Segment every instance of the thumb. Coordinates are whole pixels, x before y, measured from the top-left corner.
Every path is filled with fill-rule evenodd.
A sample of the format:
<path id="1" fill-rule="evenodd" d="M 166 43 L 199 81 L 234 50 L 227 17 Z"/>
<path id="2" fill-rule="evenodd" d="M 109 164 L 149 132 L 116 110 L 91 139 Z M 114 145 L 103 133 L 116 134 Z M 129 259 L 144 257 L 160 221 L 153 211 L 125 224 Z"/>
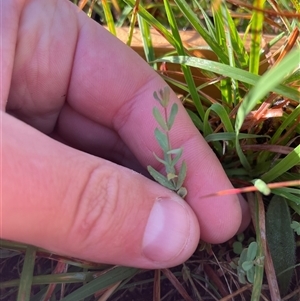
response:
<path id="1" fill-rule="evenodd" d="M 175 194 L 146 178 L 130 170 L 71 148 L 52 139 L 7 114 L 3 114 L 2 125 L 3 142 L 2 153 L 2 167 L 3 174 L 1 214 L 2 218 L 1 237 L 7 239 L 32 244 L 60 254 L 97 262 L 125 265 L 146 268 L 158 268 L 174 266 L 186 260 L 196 249 L 199 239 L 199 226 L 196 217 L 190 207 Z"/>

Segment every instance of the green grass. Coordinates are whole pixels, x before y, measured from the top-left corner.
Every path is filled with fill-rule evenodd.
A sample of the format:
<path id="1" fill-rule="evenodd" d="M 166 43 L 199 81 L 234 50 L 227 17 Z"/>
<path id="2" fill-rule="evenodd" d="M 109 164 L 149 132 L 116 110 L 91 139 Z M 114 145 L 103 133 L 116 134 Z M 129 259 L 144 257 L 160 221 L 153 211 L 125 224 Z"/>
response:
<path id="1" fill-rule="evenodd" d="M 279 287 L 283 300 L 300 300 L 300 272 L 299 237 L 293 230 L 290 223 L 300 222 L 300 185 L 299 181 L 300 163 L 300 106 L 299 99 L 300 78 L 299 61 L 300 53 L 299 40 L 277 61 L 278 56 L 270 58 L 274 45 L 264 48 L 260 46 L 266 34 L 274 34 L 274 43 L 284 39 L 289 39 L 299 26 L 299 15 L 292 17 L 277 12 L 300 13 L 298 1 L 268 0 L 242 1 L 247 4 L 244 8 L 238 1 L 187 1 L 183 0 L 140 2 L 139 10 L 135 9 L 136 0 L 121 1 L 94 3 L 92 16 L 97 13 L 112 33 L 116 34 L 116 26 L 129 26 L 127 44 L 131 43 L 134 27 L 138 25 L 141 31 L 145 57 L 149 64 L 160 73 L 159 67 L 162 62 L 178 66 L 184 80 L 180 82 L 167 73 L 161 75 L 175 90 L 180 91 L 188 112 L 196 126 L 216 153 L 237 191 L 244 191 L 255 182 L 257 191 L 246 194 L 252 213 L 252 225 L 245 231 L 243 240 L 234 239 L 221 245 L 211 246 L 202 243 L 191 259 L 181 266 L 156 272 L 138 270 L 133 268 L 115 267 L 85 262 L 50 254 L 44 250 L 5 241 L 1 241 L 1 300 L 46 300 L 44 296 L 52 296 L 50 300 L 97 300 L 105 293 L 110 296 L 108 300 L 153 300 L 151 295 L 161 291 L 161 300 L 218 300 L 231 294 L 236 295 L 235 300 L 258 300 L 263 296 L 267 300 L 279 300 Z M 217 58 L 215 62 L 198 57 L 180 38 L 179 29 L 192 29 L 199 33 Z M 151 39 L 150 28 L 156 28 L 175 50 L 171 53 L 157 58 Z M 256 252 L 249 257 L 234 253 L 233 246 L 237 241 L 246 255 L 249 244 L 254 240 L 258 243 Z M 246 266 L 254 273 L 253 284 L 239 282 L 239 273 L 246 273 L 241 266 Z M 192 72 L 196 67 L 206 79 L 199 83 Z M 281 200 L 281 209 L 274 210 L 273 203 L 273 198 Z M 268 59 L 267 70 L 261 74 L 261 62 Z M 214 96 L 207 95 L 207 86 L 214 90 Z M 281 260 L 287 256 L 284 246 L 290 250 L 289 260 Z M 250 47 L 246 46 L 245 36 L 250 37 Z M 251 9 L 252 4 L 260 10 Z M 274 251 L 273 263 L 270 256 Z M 244 38 L 239 32 L 245 32 Z M 268 10 L 268 15 L 261 11 Z M 273 117 L 279 112 L 279 117 Z"/>

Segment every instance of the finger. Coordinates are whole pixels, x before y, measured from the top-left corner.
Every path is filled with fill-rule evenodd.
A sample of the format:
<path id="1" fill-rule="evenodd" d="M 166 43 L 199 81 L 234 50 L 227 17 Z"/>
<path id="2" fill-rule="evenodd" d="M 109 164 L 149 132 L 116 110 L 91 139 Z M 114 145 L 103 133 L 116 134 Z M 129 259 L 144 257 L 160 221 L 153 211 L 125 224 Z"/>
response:
<path id="1" fill-rule="evenodd" d="M 111 161 L 136 171 L 143 174 L 146 174 L 145 170 L 124 142 L 116 132 L 111 129 L 104 126 L 89 119 L 77 112 L 73 110 L 67 103 L 62 109 L 60 113 L 60 117 L 57 123 L 55 131 L 52 136 L 70 146 L 94 155 Z"/>
<path id="2" fill-rule="evenodd" d="M 159 268 L 177 265 L 187 259 L 194 251 L 199 241 L 199 228 L 197 219 L 190 207 L 175 194 L 144 177 L 134 172 L 109 162 L 78 151 L 52 140 L 9 115 L 3 114 L 3 140 L 2 169 L 3 173 L 1 213 L 2 218 L 1 233 L 3 238 L 36 245 L 57 253 L 97 262 L 125 265 L 147 268 Z"/>

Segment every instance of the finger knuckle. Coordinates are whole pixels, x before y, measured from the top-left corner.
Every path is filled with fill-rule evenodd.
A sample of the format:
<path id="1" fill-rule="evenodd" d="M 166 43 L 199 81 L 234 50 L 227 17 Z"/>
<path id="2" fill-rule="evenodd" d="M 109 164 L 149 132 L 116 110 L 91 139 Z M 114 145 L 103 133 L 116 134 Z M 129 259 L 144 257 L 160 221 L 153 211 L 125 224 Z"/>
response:
<path id="1" fill-rule="evenodd" d="M 117 208 L 119 197 L 119 190 L 121 178 L 121 175 L 111 167 L 96 167 L 88 174 L 86 182 L 82 190 L 82 192 L 79 198 L 74 220 L 74 232 L 78 235 L 81 242 L 86 247 L 93 245 L 95 241 L 99 241 L 99 236 L 104 243 L 109 232 L 114 228 L 113 217 Z"/>

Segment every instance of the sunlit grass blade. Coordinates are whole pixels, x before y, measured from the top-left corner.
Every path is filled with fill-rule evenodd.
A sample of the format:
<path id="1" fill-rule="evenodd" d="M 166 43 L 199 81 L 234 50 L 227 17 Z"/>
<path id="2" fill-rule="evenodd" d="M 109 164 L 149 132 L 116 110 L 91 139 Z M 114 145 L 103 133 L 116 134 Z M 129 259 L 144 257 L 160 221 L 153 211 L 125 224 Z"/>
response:
<path id="1" fill-rule="evenodd" d="M 115 25 L 111 11 L 109 3 L 108 4 L 107 0 L 101 0 L 102 5 L 105 16 L 106 22 L 109 30 L 112 34 L 116 36 L 116 32 Z"/>
<path id="2" fill-rule="evenodd" d="M 128 17 L 132 11 L 132 7 L 131 7 L 128 5 L 122 10 L 121 15 L 120 15 L 118 20 L 116 20 L 115 25 L 115 27 L 121 27 L 124 23 L 127 18 L 128 20 Z"/>
<path id="3" fill-rule="evenodd" d="M 29 245 L 28 244 L 26 251 L 24 259 L 24 262 L 21 275 L 18 293 L 17 300 L 18 301 L 29 301 L 30 299 L 31 290 L 33 275 L 34 268 L 35 264 L 36 252 L 36 247 Z"/>
<path id="4" fill-rule="evenodd" d="M 155 59 L 155 52 L 153 47 L 152 40 L 150 32 L 149 24 L 139 15 L 137 16 L 143 45 L 143 48 L 145 55 L 146 60 L 155 70 L 157 67 L 155 63 L 150 63 L 153 62 Z"/>
<path id="5" fill-rule="evenodd" d="M 228 27 L 226 19 L 223 18 L 222 13 L 222 9 L 221 11 L 222 3 L 213 5 L 212 3 L 212 10 L 216 32 L 216 36 L 217 42 L 220 46 L 223 51 L 229 58 L 229 65 L 233 67 L 235 66 L 232 45 L 229 31 L 227 27 Z M 233 102 L 232 98 L 233 94 L 231 88 L 234 80 L 229 78 L 225 78 L 220 81 L 220 89 L 223 102 L 231 105 Z"/>
<path id="6" fill-rule="evenodd" d="M 251 45 L 250 50 L 249 67 L 249 71 L 254 74 L 258 74 L 260 61 L 260 54 L 259 56 L 262 36 L 262 30 L 263 26 L 264 16 L 263 12 L 260 10 L 263 10 L 265 2 L 265 0 L 255 0 L 253 6 L 254 8 L 258 8 L 253 10 L 253 12 L 251 20 Z"/>
<path id="7" fill-rule="evenodd" d="M 267 72 L 257 81 L 255 85 L 249 92 L 244 99 L 239 109 L 237 114 L 235 128 L 238 133 L 243 123 L 245 118 L 255 106 L 255 105 L 259 103 L 266 94 L 272 91 L 277 92 L 278 86 L 297 66 L 299 64 L 299 60 L 300 50 L 295 50 L 282 60 L 278 65 Z M 299 92 L 295 90 L 295 100 L 299 102 Z"/>
<path id="8" fill-rule="evenodd" d="M 285 172 L 289 170 L 293 167 L 300 164 L 300 145 L 298 145 L 294 150 L 285 157 L 278 162 L 278 163 L 267 172 L 261 176 L 261 179 L 267 183 L 273 181 Z"/>
<path id="9" fill-rule="evenodd" d="M 201 35 L 206 42 L 216 54 L 220 60 L 224 63 L 228 63 L 229 61 L 228 57 L 227 56 L 223 51 L 218 44 L 206 29 L 201 22 L 198 17 L 192 10 L 187 2 L 183 0 L 174 0 L 178 7 L 186 17 L 187 19 L 198 33 Z"/>
<path id="10" fill-rule="evenodd" d="M 204 117 L 204 110 L 199 97 L 193 77 L 193 76 L 189 67 L 185 65 L 182 65 L 181 67 L 192 98 L 201 119 L 205 118 Z M 185 55 L 185 49 L 182 43 L 175 18 L 172 9 L 168 0 L 164 0 L 164 3 L 167 16 L 169 23 L 171 28 L 172 34 L 176 42 L 175 44 L 175 48 L 179 56 L 180 55 Z"/>
<path id="11" fill-rule="evenodd" d="M 140 7 L 140 0 L 136 0 L 134 5 L 133 7 L 133 11 L 132 11 L 130 23 L 129 32 L 126 44 L 129 46 L 130 46 L 132 41 L 134 29 L 135 27 L 137 16 L 137 12 L 139 11 Z"/>
<path id="12" fill-rule="evenodd" d="M 300 14 L 300 2 L 296 0 L 291 0 L 291 4 L 292 3 L 294 7 L 298 14 L 299 12 Z"/>
<path id="13" fill-rule="evenodd" d="M 214 22 L 215 29 L 216 41 L 223 52 L 228 56 L 228 49 L 226 43 L 225 30 L 225 26 L 226 26 L 222 16 L 221 8 L 221 4 L 215 4 L 215 6 L 212 2 L 212 11 Z"/>
<path id="14" fill-rule="evenodd" d="M 204 10 L 201 4 L 197 0 L 193 0 L 196 5 L 200 11 L 203 18 L 205 22 L 206 27 L 209 35 L 213 40 L 216 40 L 215 33 L 215 29 L 214 25 L 210 19 L 210 18 L 206 12 L 206 10 Z"/>
<path id="15" fill-rule="evenodd" d="M 167 29 L 156 19 L 149 13 L 144 9 L 142 5 L 140 5 L 138 10 L 138 14 L 145 19 L 146 23 L 147 22 L 157 30 L 158 30 L 163 37 L 172 45 L 175 47 L 175 41 L 173 37 Z M 125 0 L 123 1 L 129 5 L 129 6 L 134 7 L 135 5 L 135 0 Z"/>
<path id="16" fill-rule="evenodd" d="M 241 38 L 236 26 L 227 7 L 223 1 L 221 6 L 223 15 L 223 17 L 226 21 L 228 25 L 228 28 L 230 32 L 230 36 L 232 47 L 233 50 L 236 57 L 235 64 L 237 66 L 241 68 L 246 68 L 248 65 L 249 61 L 249 57 L 248 53 L 245 48 L 243 41 Z M 235 66 L 232 64 L 231 62 L 231 66 Z"/>
<path id="17" fill-rule="evenodd" d="M 208 60 L 195 57 L 179 56 L 172 56 L 168 57 L 164 57 L 155 61 L 158 62 L 168 62 L 176 64 L 184 64 L 219 74 L 225 76 L 227 76 L 248 84 L 255 86 L 258 82 L 261 76 L 250 73 L 247 71 L 232 67 L 221 63 L 215 62 Z M 299 102 L 299 98 L 300 94 L 297 90 L 284 85 L 281 85 L 277 83 L 273 85 L 269 78 L 267 83 L 270 88 L 270 84 L 275 87 L 271 90 L 278 94 Z M 295 65 L 299 56 L 300 52 L 299 50 L 295 50 L 289 57 L 288 63 Z M 282 71 L 286 74 L 285 70 L 283 70 L 284 67 L 272 72 L 272 77 L 276 72 Z M 282 77 L 282 74 L 275 74 L 275 78 Z M 270 72 L 275 69 L 272 69 Z"/>

